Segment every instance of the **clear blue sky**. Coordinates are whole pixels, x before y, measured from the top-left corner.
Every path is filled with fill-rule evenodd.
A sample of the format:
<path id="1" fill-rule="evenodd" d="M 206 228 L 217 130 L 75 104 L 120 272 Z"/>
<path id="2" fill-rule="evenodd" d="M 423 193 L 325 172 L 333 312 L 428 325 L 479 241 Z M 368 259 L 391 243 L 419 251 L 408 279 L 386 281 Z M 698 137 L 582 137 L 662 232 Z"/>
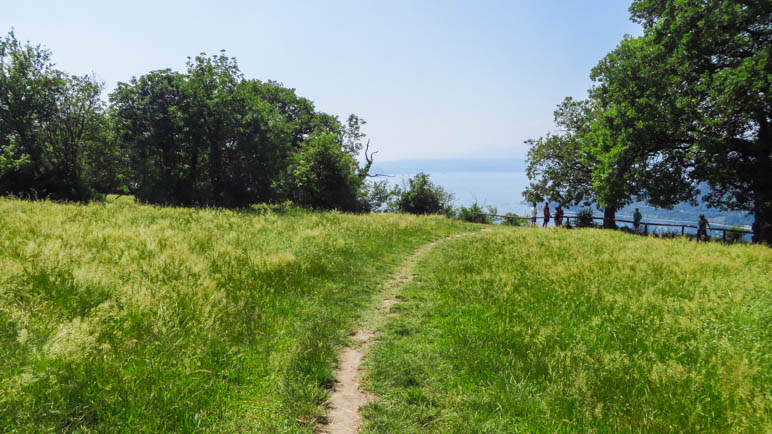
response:
<path id="1" fill-rule="evenodd" d="M 268 1 L 138 0 L 129 2 L 72 0 L 64 1 L 0 0 L 0 30 L 4 33 L 14 27 L 18 38 L 51 48 L 58 67 L 73 74 L 95 73 L 110 91 L 116 83 L 161 67 L 182 70 L 187 56 L 224 50 L 236 58 L 246 77 L 279 81 L 315 102 L 317 109 L 345 118 L 353 112 L 369 121 L 365 129 L 382 160 L 461 157 L 524 157 L 527 150 L 523 140 L 540 136 L 553 128 L 552 110 L 565 96 L 584 97 L 590 84 L 589 70 L 627 34 L 640 34 L 640 27 L 629 21 L 628 0 L 577 1 L 573 0 L 449 1 L 392 0 L 380 1 Z"/>

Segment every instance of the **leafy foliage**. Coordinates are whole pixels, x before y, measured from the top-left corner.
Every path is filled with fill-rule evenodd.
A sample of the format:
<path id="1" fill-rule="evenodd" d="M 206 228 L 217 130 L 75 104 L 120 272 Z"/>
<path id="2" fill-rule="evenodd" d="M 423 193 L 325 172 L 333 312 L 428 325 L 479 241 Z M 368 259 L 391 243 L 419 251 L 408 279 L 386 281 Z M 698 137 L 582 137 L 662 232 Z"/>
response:
<path id="1" fill-rule="evenodd" d="M 53 68 L 49 52 L 39 46 L 21 45 L 12 32 L 0 42 L 0 194 L 88 201 L 101 193 L 133 193 L 138 200 L 151 203 L 200 206 L 242 207 L 261 202 L 269 203 L 292 199 L 305 206 L 361 212 L 381 207 L 385 196 L 380 185 L 366 183 L 374 152 L 366 153 L 367 164 L 361 165 L 354 159 L 362 151 L 365 120 L 351 114 L 345 126 L 334 116 L 316 111 L 312 102 L 278 83 L 244 79 L 235 59 L 221 53 L 213 56 L 201 55 L 188 59 L 186 71 L 156 70 L 121 84 L 111 94 L 109 108 L 100 100 L 101 86 L 91 77 L 71 77 Z"/>
<path id="2" fill-rule="evenodd" d="M 574 219 L 574 225 L 579 228 L 590 228 L 596 226 L 593 219 L 593 213 L 591 208 L 582 208 L 577 212 L 576 216 L 578 216 Z"/>
<path id="3" fill-rule="evenodd" d="M 353 157 L 362 147 L 364 121 L 352 114 L 345 129 L 335 117 L 315 111 L 313 103 L 278 83 L 244 79 L 235 60 L 222 53 L 211 57 L 201 55 L 189 60 L 185 74 L 164 70 L 151 72 L 128 83 L 121 83 L 111 97 L 116 113 L 119 135 L 130 155 L 131 164 L 135 171 L 138 199 L 153 203 L 241 207 L 260 202 L 274 202 L 290 199 L 303 206 L 350 211 L 367 210 L 370 205 L 365 196 L 365 180 L 370 163 L 362 168 Z"/>
<path id="4" fill-rule="evenodd" d="M 556 202 L 563 205 L 590 204 L 595 198 L 592 182 L 592 169 L 597 164 L 583 147 L 586 136 L 594 117 L 590 101 L 577 101 L 569 97 L 564 100 L 554 112 L 555 123 L 563 130 L 560 134 L 549 134 L 545 137 L 526 141 L 530 148 L 528 154 L 528 165 L 526 172 L 531 182 L 522 195 L 530 202 Z"/>
<path id="5" fill-rule="evenodd" d="M 525 142 L 529 145 L 527 174 L 531 182 L 522 195 L 532 202 L 550 201 L 565 206 L 596 203 L 605 208 L 604 212 L 608 217 L 609 225 L 613 224 L 616 210 L 631 202 L 634 191 L 634 187 L 626 177 L 629 170 L 628 165 L 618 161 L 610 165 L 598 158 L 597 147 L 600 142 L 597 131 L 592 130 L 597 121 L 597 111 L 596 102 L 592 100 L 578 101 L 568 97 L 557 108 L 554 113 L 555 122 L 562 131 L 558 134 L 549 134 L 545 137 Z M 599 172 L 604 175 L 599 178 Z"/>
<path id="6" fill-rule="evenodd" d="M 362 193 L 360 199 L 362 211 L 379 212 L 391 211 L 390 203 L 397 194 L 395 187 L 390 188 L 387 180 L 380 180 L 382 181 L 365 182 L 362 188 Z"/>
<path id="7" fill-rule="evenodd" d="M 454 212 L 457 219 L 471 223 L 492 224 L 493 222 L 493 218 L 485 214 L 497 214 L 497 209 L 489 205 L 485 208 L 481 206 L 475 201 L 471 206 L 467 207 L 461 206 Z"/>
<path id="8" fill-rule="evenodd" d="M 12 194 L 22 196 L 85 201 L 95 197 L 90 170 L 100 171 L 99 161 L 93 160 L 87 161 L 91 150 L 110 145 L 100 141 L 100 133 L 104 115 L 104 108 L 99 97 L 102 86 L 92 77 L 69 76 L 54 68 L 48 51 L 41 47 L 21 44 L 12 32 L 0 40 L 0 195 Z"/>
<path id="9" fill-rule="evenodd" d="M 772 120 L 772 75 L 769 64 L 772 53 L 772 12 L 766 2 L 683 2 L 672 0 L 635 0 L 631 7 L 632 18 L 644 26 L 644 35 L 637 38 L 627 38 L 598 64 L 591 77 L 598 83 L 591 95 L 602 103 L 597 129 L 608 137 L 597 150 L 598 158 L 611 164 L 626 160 L 634 169 L 628 175 L 637 185 L 641 194 L 649 203 L 665 206 L 693 197 L 700 182 L 706 182 L 711 190 L 702 198 L 714 207 L 745 211 L 756 214 L 756 240 L 772 242 L 772 136 L 769 125 Z"/>
<path id="10" fill-rule="evenodd" d="M 657 207 L 670 208 L 681 202 L 695 202 L 701 183 L 710 187 L 703 198 L 710 206 L 754 213 L 756 222 L 754 239 L 772 243 L 772 136 L 769 126 L 772 121 L 772 73 L 769 64 L 772 57 L 772 12 L 766 2 L 686 2 L 675 0 L 635 0 L 630 9 L 633 20 L 643 25 L 644 36 L 627 37 L 592 70 L 591 77 L 595 83 L 586 101 L 565 100 L 555 113 L 556 123 L 563 129 L 561 133 L 530 141 L 528 174 L 532 181 L 525 193 L 529 200 L 578 201 L 593 201 L 605 209 L 604 226 L 613 226 L 615 211 L 634 199 Z"/>
<path id="11" fill-rule="evenodd" d="M 367 122 L 363 119 L 353 114 L 351 114 L 347 120 L 342 132 L 342 147 L 344 152 L 355 158 L 357 157 L 363 148 L 363 140 L 366 135 L 360 131 L 361 129 Z"/>
<path id="12" fill-rule="evenodd" d="M 513 217 L 509 218 L 502 219 L 501 224 L 508 226 L 528 226 L 528 218 L 522 217 L 510 212 L 505 214 L 506 217 Z"/>
<path id="13" fill-rule="evenodd" d="M 336 137 L 330 134 L 325 134 L 305 141 L 300 151 L 294 155 L 289 172 L 289 188 L 288 195 L 295 203 L 317 209 L 336 209 L 344 211 L 360 211 L 359 193 L 363 183 L 355 171 L 356 164 L 352 156 L 343 151 Z"/>
<path id="14" fill-rule="evenodd" d="M 445 191 L 441 186 L 433 184 L 430 180 L 428 174 L 422 173 L 418 173 L 414 177 L 409 179 L 409 187 L 405 190 L 399 188 L 395 191 L 396 197 L 394 207 L 400 212 L 416 214 L 443 214 L 448 212 L 451 208 L 452 194 Z"/>

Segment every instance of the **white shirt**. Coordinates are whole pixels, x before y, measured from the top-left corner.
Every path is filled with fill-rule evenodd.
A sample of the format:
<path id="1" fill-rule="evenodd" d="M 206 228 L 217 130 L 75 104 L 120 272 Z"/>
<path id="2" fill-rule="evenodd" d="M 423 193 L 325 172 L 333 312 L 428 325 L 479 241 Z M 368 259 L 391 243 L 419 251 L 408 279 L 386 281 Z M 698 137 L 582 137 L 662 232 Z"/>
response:
<path id="1" fill-rule="evenodd" d="M 537 217 L 537 207 L 533 206 L 531 209 L 531 217 Z"/>

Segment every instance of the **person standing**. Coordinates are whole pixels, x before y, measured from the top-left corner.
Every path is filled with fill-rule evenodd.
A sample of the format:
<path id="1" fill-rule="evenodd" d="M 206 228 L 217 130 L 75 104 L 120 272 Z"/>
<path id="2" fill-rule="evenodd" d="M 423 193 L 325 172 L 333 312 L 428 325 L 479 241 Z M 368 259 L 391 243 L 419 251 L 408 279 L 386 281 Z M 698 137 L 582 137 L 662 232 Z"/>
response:
<path id="1" fill-rule="evenodd" d="M 697 242 L 702 241 L 707 241 L 707 228 L 711 228 L 710 224 L 702 213 L 699 218 L 698 223 Z"/>
<path id="2" fill-rule="evenodd" d="M 536 201 L 532 203 L 531 211 L 530 226 L 533 227 L 536 225 L 537 211 Z"/>
<path id="3" fill-rule="evenodd" d="M 543 209 L 544 217 L 543 227 L 547 227 L 551 216 L 550 214 L 549 203 L 547 202 L 546 201 Z"/>
<path id="4" fill-rule="evenodd" d="M 633 221 L 635 235 L 640 233 L 639 229 L 642 216 L 638 208 L 636 208 L 633 217 Z"/>
<path id="5" fill-rule="evenodd" d="M 559 204 L 556 209 L 555 214 L 555 226 L 558 227 L 562 227 L 562 222 L 564 213 L 562 207 L 563 206 Z"/>

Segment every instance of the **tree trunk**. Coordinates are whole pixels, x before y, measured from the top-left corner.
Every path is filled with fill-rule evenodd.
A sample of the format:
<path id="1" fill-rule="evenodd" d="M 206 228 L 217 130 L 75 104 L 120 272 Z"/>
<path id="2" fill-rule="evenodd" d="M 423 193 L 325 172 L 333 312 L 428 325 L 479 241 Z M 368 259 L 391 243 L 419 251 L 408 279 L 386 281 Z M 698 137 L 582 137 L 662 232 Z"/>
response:
<path id="1" fill-rule="evenodd" d="M 213 197 L 213 205 L 226 206 L 225 202 L 224 193 L 223 173 L 222 160 L 223 160 L 222 151 L 219 144 L 216 140 L 210 139 L 209 156 L 209 173 Z"/>
<path id="2" fill-rule="evenodd" d="M 615 215 L 617 210 L 616 207 L 608 207 L 604 209 L 604 213 L 603 228 L 606 229 L 616 229 L 617 227 L 615 223 Z"/>
<path id="3" fill-rule="evenodd" d="M 753 234 L 753 243 L 763 243 L 772 247 L 772 179 L 769 175 L 772 168 L 772 132 L 769 127 L 767 120 L 767 116 L 762 116 L 759 120 L 759 125 L 757 155 L 757 161 L 758 167 L 756 171 L 755 200 L 756 209 L 754 213 Z"/>
<path id="4" fill-rule="evenodd" d="M 754 243 L 763 243 L 772 246 L 772 209 L 757 210 L 754 215 L 753 232 L 753 237 L 752 239 Z"/>

